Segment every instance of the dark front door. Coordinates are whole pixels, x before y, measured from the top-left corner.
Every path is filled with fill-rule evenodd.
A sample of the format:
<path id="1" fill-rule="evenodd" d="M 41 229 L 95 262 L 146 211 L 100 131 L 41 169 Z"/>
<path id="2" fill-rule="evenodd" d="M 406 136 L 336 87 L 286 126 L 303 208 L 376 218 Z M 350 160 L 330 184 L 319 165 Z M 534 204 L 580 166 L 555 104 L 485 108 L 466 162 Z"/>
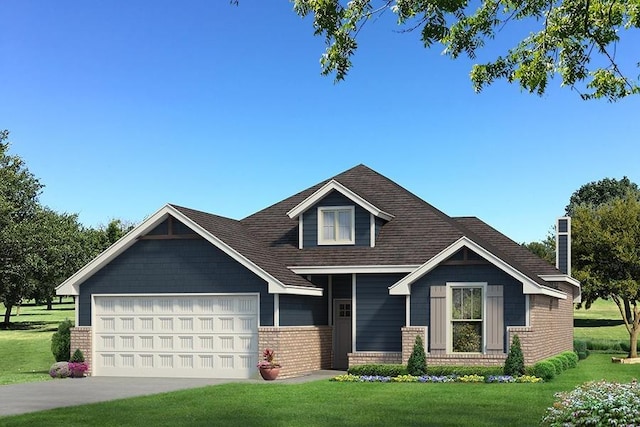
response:
<path id="1" fill-rule="evenodd" d="M 333 369 L 347 370 L 348 366 L 348 359 L 347 354 L 352 352 L 352 308 L 351 299 L 335 299 L 333 304 L 334 324 L 334 352 Z"/>

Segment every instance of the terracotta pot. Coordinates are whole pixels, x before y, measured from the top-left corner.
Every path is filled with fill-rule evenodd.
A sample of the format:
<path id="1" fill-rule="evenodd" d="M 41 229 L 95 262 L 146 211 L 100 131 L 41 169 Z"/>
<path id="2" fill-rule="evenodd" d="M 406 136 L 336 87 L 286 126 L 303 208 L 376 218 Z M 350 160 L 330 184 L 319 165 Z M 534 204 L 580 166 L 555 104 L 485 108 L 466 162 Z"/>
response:
<path id="1" fill-rule="evenodd" d="M 275 380 L 279 374 L 280 370 L 280 367 L 276 367 L 268 368 L 270 367 L 266 367 L 264 368 L 259 368 L 260 374 L 264 380 L 270 381 L 271 380 Z"/>

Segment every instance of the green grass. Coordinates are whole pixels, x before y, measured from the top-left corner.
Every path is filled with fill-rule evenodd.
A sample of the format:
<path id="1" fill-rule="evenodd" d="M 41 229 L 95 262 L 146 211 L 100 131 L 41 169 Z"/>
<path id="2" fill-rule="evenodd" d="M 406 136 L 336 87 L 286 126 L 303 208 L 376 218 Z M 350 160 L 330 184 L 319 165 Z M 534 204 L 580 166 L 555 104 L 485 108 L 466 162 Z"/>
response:
<path id="1" fill-rule="evenodd" d="M 53 304 L 53 310 L 48 311 L 45 306 L 36 306 L 32 304 L 26 304 L 21 306 L 19 315 L 16 314 L 16 308 L 12 309 L 11 324 L 10 329 L 0 329 L 0 359 L 2 363 L 0 373 L 0 385 L 5 384 L 39 381 L 51 379 L 48 373 L 49 368 L 55 361 L 50 348 L 51 336 L 57 329 L 59 323 L 66 318 L 74 320 L 74 305 L 69 298 L 61 304 Z M 4 315 L 4 305 L 0 304 L 0 312 Z"/>
<path id="2" fill-rule="evenodd" d="M 628 343 L 629 336 L 617 307 L 613 301 L 597 300 L 587 311 L 583 308 L 574 310 L 574 339 L 598 341 L 620 341 Z"/>
<path id="3" fill-rule="evenodd" d="M 418 425 L 425 426 L 459 426 L 463 425 L 484 426 L 506 425 L 533 426 L 538 424 L 545 411 L 554 402 L 554 392 L 568 390 L 586 381 L 604 379 L 625 382 L 640 376 L 640 365 L 612 364 L 609 355 L 595 354 L 579 363 L 578 367 L 566 371 L 551 382 L 540 384 L 499 384 L 339 383 L 324 381 L 295 385 L 273 383 L 253 384 L 230 384 L 48 411 L 4 418 L 0 418 L 2 426 L 28 426 L 37 425 L 60 426 L 90 425 L 113 426 L 135 426 L 139 425 L 168 426 L 217 425 L 232 426 L 322 426 L 333 425 L 356 426 Z"/>

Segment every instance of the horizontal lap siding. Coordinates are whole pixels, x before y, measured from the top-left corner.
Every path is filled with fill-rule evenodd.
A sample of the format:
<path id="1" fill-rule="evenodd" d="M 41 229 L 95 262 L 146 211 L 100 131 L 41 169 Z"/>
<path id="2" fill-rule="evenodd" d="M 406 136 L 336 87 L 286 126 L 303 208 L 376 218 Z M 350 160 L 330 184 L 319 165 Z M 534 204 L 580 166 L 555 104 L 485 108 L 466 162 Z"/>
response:
<path id="1" fill-rule="evenodd" d="M 300 326 L 323 325 L 328 325 L 327 290 L 326 284 L 323 288 L 323 297 L 311 296 L 289 295 L 284 294 L 280 296 L 279 306 L 280 312 L 280 326 Z"/>
<path id="2" fill-rule="evenodd" d="M 91 277 L 80 286 L 79 317 L 79 326 L 91 326 L 91 294 L 117 294 L 174 293 L 260 293 L 260 322 L 262 326 L 273 326 L 273 296 L 268 294 L 266 282 L 224 253 L 203 239 L 186 240 L 140 240 Z"/>
<path id="3" fill-rule="evenodd" d="M 402 335 L 401 330 L 405 322 L 405 296 L 389 296 L 388 287 L 400 280 L 404 275 L 388 275 L 358 274 L 356 280 L 356 351 L 393 352 L 402 352 Z"/>
<path id="4" fill-rule="evenodd" d="M 504 326 L 524 326 L 526 321 L 525 302 L 525 297 L 522 291 L 522 284 L 493 265 L 472 265 L 450 266 L 445 265 L 437 267 L 411 285 L 411 326 L 428 326 L 431 334 L 435 334 L 431 322 L 430 297 L 431 299 L 431 286 L 445 286 L 447 282 L 486 282 L 490 285 L 503 285 L 503 298 Z M 505 352 L 507 340 L 505 331 Z"/>

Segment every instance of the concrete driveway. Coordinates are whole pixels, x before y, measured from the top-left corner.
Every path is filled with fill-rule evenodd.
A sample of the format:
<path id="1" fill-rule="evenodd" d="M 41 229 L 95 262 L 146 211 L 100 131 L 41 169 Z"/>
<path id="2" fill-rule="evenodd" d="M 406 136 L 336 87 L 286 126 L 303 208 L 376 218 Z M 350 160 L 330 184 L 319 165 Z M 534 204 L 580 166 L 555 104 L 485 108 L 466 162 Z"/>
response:
<path id="1" fill-rule="evenodd" d="M 80 379 L 62 379 L 40 382 L 6 385 L 0 386 L 0 416 L 14 415 L 62 407 L 72 406 L 161 393 L 233 382 L 246 383 L 258 383 L 264 381 L 255 379 L 241 380 L 236 380 L 172 378 L 139 378 L 117 377 L 89 377 Z M 306 376 L 274 381 L 277 383 L 290 384 L 331 378 L 344 372 L 338 371 L 318 371 Z"/>

